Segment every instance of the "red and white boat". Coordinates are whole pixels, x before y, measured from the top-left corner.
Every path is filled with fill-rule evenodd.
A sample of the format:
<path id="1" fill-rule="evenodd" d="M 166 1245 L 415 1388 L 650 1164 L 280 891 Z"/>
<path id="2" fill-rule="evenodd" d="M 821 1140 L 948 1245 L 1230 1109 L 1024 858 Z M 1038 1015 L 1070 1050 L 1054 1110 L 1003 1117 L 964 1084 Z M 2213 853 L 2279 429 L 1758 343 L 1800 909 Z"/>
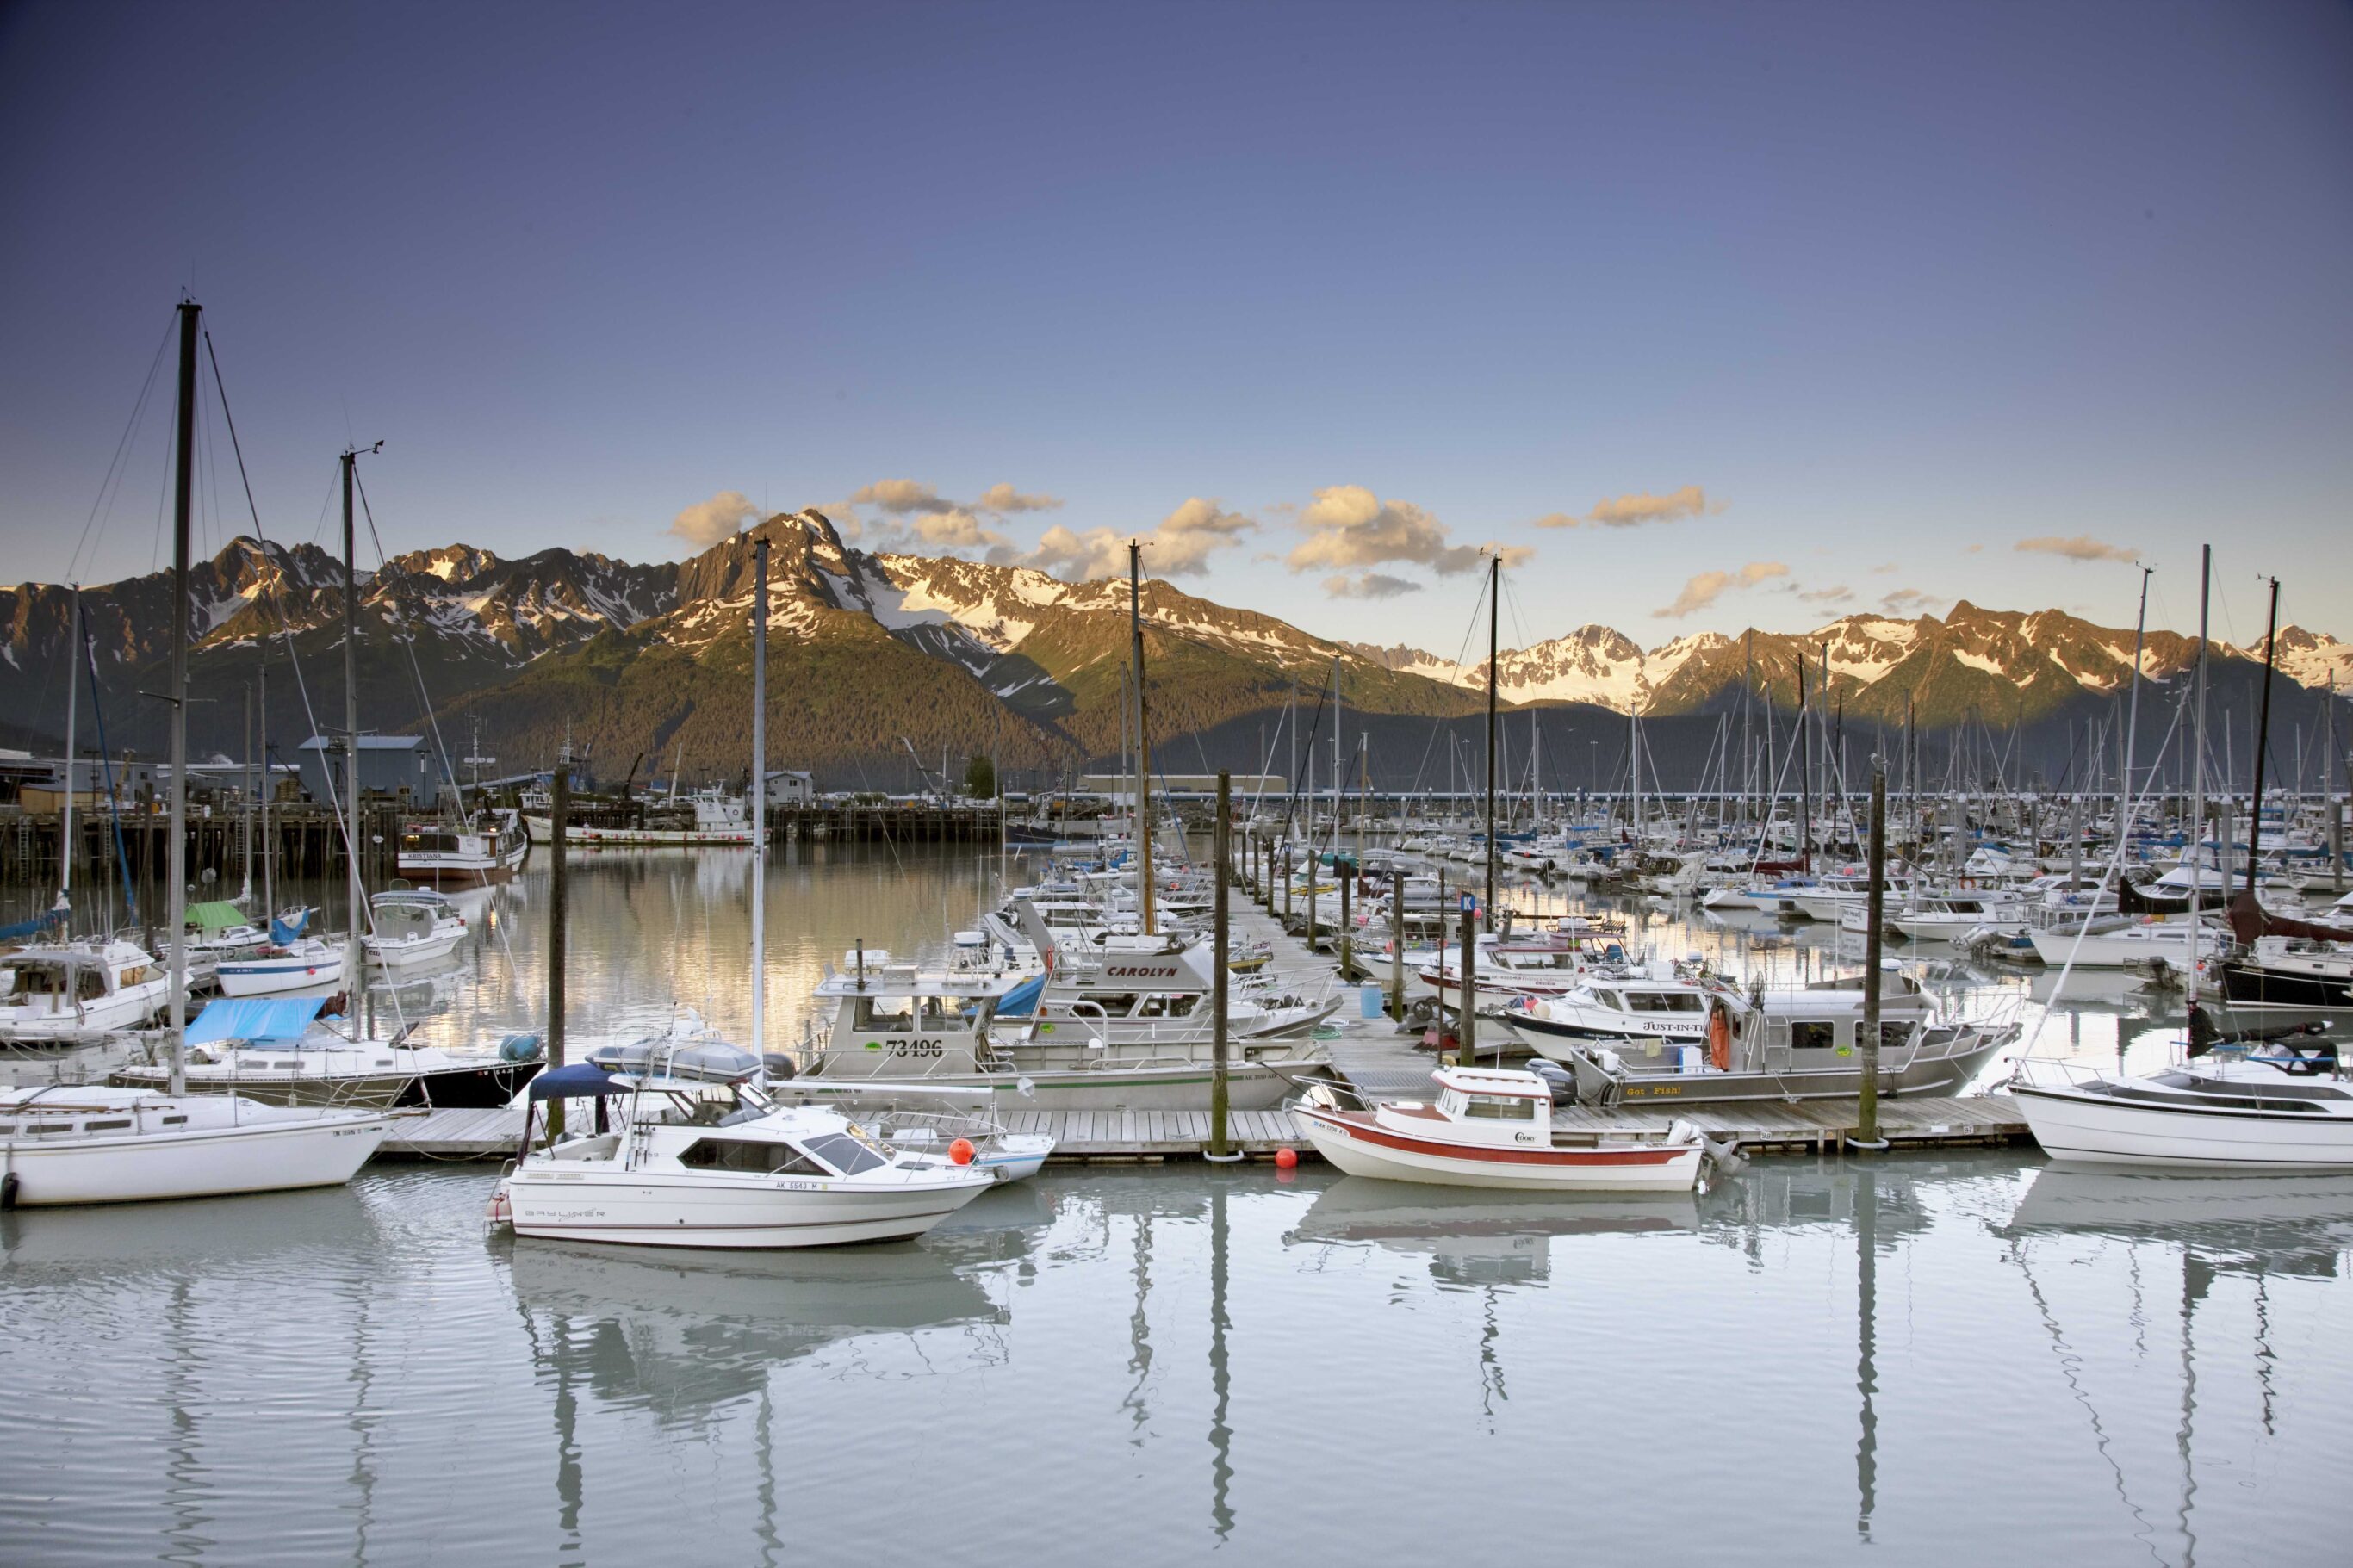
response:
<path id="1" fill-rule="evenodd" d="M 1678 1120 L 1660 1133 L 1561 1134 L 1552 1125 L 1552 1092 L 1545 1079 L 1531 1072 L 1450 1066 L 1430 1075 L 1440 1089 L 1436 1102 L 1387 1101 L 1355 1109 L 1345 1103 L 1348 1089 L 1317 1082 L 1289 1107 L 1300 1133 L 1330 1163 L 1348 1174 L 1409 1182 L 1535 1191 L 1692 1191 L 1708 1146 L 1695 1127 Z"/>

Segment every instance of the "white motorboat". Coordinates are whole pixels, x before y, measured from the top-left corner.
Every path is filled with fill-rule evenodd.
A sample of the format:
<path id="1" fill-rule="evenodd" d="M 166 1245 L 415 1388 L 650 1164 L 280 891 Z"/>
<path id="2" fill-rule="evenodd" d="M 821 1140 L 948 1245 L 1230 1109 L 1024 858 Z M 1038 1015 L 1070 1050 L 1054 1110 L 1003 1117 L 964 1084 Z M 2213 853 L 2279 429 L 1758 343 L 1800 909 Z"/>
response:
<path id="1" fill-rule="evenodd" d="M 444 958 L 455 950 L 468 933 L 467 922 L 447 897 L 426 889 L 402 889 L 378 893 L 370 900 L 372 932 L 363 940 L 369 956 L 386 969 L 415 968 Z"/>
<path id="2" fill-rule="evenodd" d="M 1690 1192 L 1697 1181 L 1706 1146 L 1697 1131 L 1680 1120 L 1657 1135 L 1566 1133 L 1553 1127 L 1551 1089 L 1544 1079 L 1529 1072 L 1445 1067 L 1431 1075 L 1440 1091 L 1433 1104 L 1405 1100 L 1350 1105 L 1346 1090 L 1331 1084 L 1315 1084 L 1288 1107 L 1301 1136 L 1345 1174 L 1434 1184 L 1558 1192 L 1592 1191 Z"/>
<path id="3" fill-rule="evenodd" d="M 2147 968 L 2154 959 L 2179 964 L 2188 948 L 2187 916 L 2178 919 L 2142 917 L 2118 929 L 2084 931 L 2080 915 L 2072 923 L 2031 929 L 2028 935 L 2036 954 L 2049 967 L 2070 965 L 2078 970 Z M 2201 932 L 2200 947 L 2211 950 L 2222 937 L 2219 927 L 2209 926 L 2211 935 Z"/>
<path id="4" fill-rule="evenodd" d="M 139 945 L 118 938 L 96 938 L 23 947 L 0 958 L 0 1043 L 13 1045 L 72 1044 L 100 1034 L 137 1027 L 152 1019 L 167 1003 L 170 987 L 165 968 Z"/>
<path id="5" fill-rule="evenodd" d="M 492 1199 L 492 1220 L 504 1216 L 519 1236 L 651 1246 L 741 1249 L 796 1247 L 906 1239 L 920 1236 L 996 1184 L 999 1177 L 973 1164 L 969 1147 L 942 1154 L 909 1152 L 871 1137 L 833 1106 L 776 1106 L 754 1088 L 760 1059 L 710 1037 L 674 1037 L 593 1053 L 590 1061 L 543 1074 L 529 1089 L 533 1107 L 548 1099 L 618 1100 L 618 1126 L 565 1138 L 513 1163 Z M 614 1072 L 607 1066 L 639 1065 L 647 1070 Z"/>
<path id="6" fill-rule="evenodd" d="M 460 887 L 509 880 L 529 854 L 530 839 L 516 811 L 505 808 L 483 809 L 469 821 L 426 819 L 405 824 L 396 855 L 396 867 L 400 877 L 431 887 Z"/>
<path id="7" fill-rule="evenodd" d="M 123 1087 L 53 1087 L 0 1090 L 0 1208 L 164 1200 L 339 1184 L 347 1182 L 376 1150 L 391 1126 L 386 1115 L 375 1110 L 269 1106 L 238 1096 L 168 1094 Z"/>
<path id="8" fill-rule="evenodd" d="M 2008 1087 L 2043 1150 L 2058 1161 L 2217 1170 L 2353 1171 L 2353 1089 L 2335 1075 L 2336 1058 L 2274 1051 L 2221 1060 L 2194 1059 L 2181 1067 L 2142 1076 L 2109 1075 L 2076 1062 L 2031 1058 L 2022 1059 Z"/>

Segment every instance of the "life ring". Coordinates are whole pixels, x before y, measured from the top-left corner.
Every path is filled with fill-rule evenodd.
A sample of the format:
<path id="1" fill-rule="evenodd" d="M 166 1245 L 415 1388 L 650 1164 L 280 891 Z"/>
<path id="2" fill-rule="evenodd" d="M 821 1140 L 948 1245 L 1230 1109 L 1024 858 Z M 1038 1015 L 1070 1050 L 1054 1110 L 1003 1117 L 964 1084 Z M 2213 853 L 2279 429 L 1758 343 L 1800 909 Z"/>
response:
<path id="1" fill-rule="evenodd" d="M 1731 1043 L 1731 1021 L 1728 1010 L 1719 999 L 1711 1005 L 1708 1030 L 1709 1060 L 1715 1070 L 1729 1071 Z"/>
<path id="2" fill-rule="evenodd" d="M 1960 885 L 1964 891 L 1975 891 L 1977 885 L 1976 879 L 1964 877 Z"/>

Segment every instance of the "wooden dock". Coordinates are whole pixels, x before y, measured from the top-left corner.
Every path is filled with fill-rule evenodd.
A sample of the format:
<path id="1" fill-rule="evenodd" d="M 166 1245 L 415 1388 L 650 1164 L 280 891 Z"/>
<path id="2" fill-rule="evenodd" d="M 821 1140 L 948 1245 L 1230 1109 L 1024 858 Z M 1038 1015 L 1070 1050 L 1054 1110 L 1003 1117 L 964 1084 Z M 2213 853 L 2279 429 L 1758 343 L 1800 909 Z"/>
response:
<path id="1" fill-rule="evenodd" d="M 1855 1132 L 1856 1102 L 1841 1100 L 1778 1104 L 1760 1103 L 1719 1108 L 1563 1109 L 1556 1114 L 1556 1127 L 1571 1133 L 1657 1131 L 1680 1116 L 1717 1140 L 1736 1140 L 1746 1152 L 1835 1152 Z M 1210 1128 L 1208 1111 L 1014 1111 L 1004 1118 L 1009 1131 L 1053 1136 L 1056 1162 L 1149 1162 L 1200 1157 L 1208 1146 Z M 1887 1100 L 1881 1105 L 1882 1135 L 1896 1149 L 2019 1142 L 2029 1138 L 2026 1124 L 2008 1098 L 1983 1096 Z M 504 1159 L 512 1153 L 522 1134 L 523 1112 L 516 1108 L 440 1110 L 402 1119 L 380 1151 L 385 1157 L 471 1161 Z M 1284 1147 L 1315 1157 L 1280 1111 L 1240 1111 L 1229 1118 L 1232 1148 L 1254 1158 L 1269 1158 Z"/>

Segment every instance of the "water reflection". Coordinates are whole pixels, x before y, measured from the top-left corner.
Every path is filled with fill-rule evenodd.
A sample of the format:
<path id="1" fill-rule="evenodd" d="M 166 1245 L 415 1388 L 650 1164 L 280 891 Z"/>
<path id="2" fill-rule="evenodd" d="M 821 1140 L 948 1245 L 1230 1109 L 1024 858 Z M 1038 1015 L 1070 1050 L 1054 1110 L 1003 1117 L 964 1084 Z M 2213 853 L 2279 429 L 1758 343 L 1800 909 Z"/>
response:
<path id="1" fill-rule="evenodd" d="M 1554 1239 L 1569 1237 L 1641 1236 L 1695 1230 L 1699 1214 L 1692 1194 L 1552 1195 L 1498 1193 L 1351 1177 L 1337 1179 L 1321 1192 L 1286 1239 L 1293 1244 L 1362 1245 L 1429 1261 L 1429 1276 L 1440 1285 L 1461 1287 L 1539 1284 L 1550 1278 Z"/>

